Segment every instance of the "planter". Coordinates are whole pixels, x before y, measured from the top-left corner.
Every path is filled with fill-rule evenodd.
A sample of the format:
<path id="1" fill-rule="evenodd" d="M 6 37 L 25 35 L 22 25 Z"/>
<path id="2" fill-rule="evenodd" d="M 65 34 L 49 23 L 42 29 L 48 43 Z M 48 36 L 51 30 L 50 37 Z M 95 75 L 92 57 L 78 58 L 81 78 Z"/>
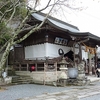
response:
<path id="1" fill-rule="evenodd" d="M 78 74 L 78 69 L 76 68 L 68 68 L 68 77 L 71 78 L 77 78 Z"/>

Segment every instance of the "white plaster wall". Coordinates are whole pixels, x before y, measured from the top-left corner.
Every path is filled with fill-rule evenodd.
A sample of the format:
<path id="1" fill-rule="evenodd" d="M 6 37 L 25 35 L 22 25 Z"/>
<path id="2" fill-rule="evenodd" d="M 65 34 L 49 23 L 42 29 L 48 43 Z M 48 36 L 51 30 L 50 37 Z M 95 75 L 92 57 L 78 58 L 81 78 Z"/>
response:
<path id="1" fill-rule="evenodd" d="M 46 43 L 46 56 L 49 57 L 58 57 L 59 56 L 58 51 L 60 48 L 65 52 L 63 53 L 67 53 L 70 49 L 70 47 L 63 46 L 54 44 Z"/>
<path id="2" fill-rule="evenodd" d="M 65 52 L 63 53 L 66 53 L 70 50 L 72 49 L 69 47 L 59 45 L 47 43 L 43 43 L 45 44 L 41 44 L 29 46 L 25 47 L 25 59 L 31 59 L 29 60 L 33 59 L 37 59 L 35 58 L 41 59 L 45 59 L 45 57 L 54 58 L 54 57 L 58 57 L 59 56 L 58 51 L 60 48 Z M 88 59 L 88 53 L 83 50 L 82 51 L 82 59 L 85 58 L 83 59 Z M 75 54 L 78 54 L 79 53 L 79 49 L 75 49 Z"/>
<path id="3" fill-rule="evenodd" d="M 52 58 L 57 57 L 59 56 L 58 51 L 60 48 L 65 52 L 63 53 L 67 53 L 70 49 L 70 47 L 63 46 L 54 44 L 46 43 L 43 44 L 35 45 L 25 47 L 25 59 L 36 59 L 36 58 L 40 59 L 38 58 L 42 59 L 46 57 Z"/>
<path id="4" fill-rule="evenodd" d="M 46 53 L 45 44 L 41 44 L 37 45 L 34 45 L 25 47 L 25 59 L 31 59 L 29 60 L 39 58 L 41 59 L 41 57 L 45 57 L 46 55 Z"/>

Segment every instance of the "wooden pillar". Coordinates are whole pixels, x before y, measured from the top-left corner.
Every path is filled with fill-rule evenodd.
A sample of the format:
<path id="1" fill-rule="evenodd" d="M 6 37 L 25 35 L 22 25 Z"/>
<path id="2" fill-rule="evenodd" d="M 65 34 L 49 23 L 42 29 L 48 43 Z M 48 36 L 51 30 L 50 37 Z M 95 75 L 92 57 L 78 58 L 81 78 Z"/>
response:
<path id="1" fill-rule="evenodd" d="M 85 73 L 88 74 L 88 60 L 86 60 L 86 66 L 85 64 L 86 69 L 85 67 Z"/>
<path id="2" fill-rule="evenodd" d="M 35 63 L 35 71 L 37 71 L 37 63 Z"/>
<path id="3" fill-rule="evenodd" d="M 74 67 L 75 65 L 75 44 L 77 43 L 74 43 L 73 45 L 73 49 L 74 55 L 73 53 L 74 61 Z"/>
<path id="4" fill-rule="evenodd" d="M 98 58 L 96 53 L 95 58 L 95 69 L 97 66 L 97 60 Z"/>
<path id="5" fill-rule="evenodd" d="M 73 45 L 74 58 L 74 67 L 75 65 L 75 45 L 78 44 L 79 45 L 79 49 L 78 47 L 79 51 L 80 63 L 82 60 L 82 53 L 81 44 L 80 43 L 76 43 L 76 41 Z"/>
<path id="6" fill-rule="evenodd" d="M 29 71 L 29 64 L 27 62 L 27 71 Z"/>
<path id="7" fill-rule="evenodd" d="M 19 71 L 21 71 L 21 64 L 19 64 Z"/>
<path id="8" fill-rule="evenodd" d="M 35 67 L 35 71 L 37 71 L 37 59 L 36 57 Z"/>
<path id="9" fill-rule="evenodd" d="M 89 50 L 89 75 L 92 75 L 92 71 L 91 60 L 91 55 Z"/>
<path id="10" fill-rule="evenodd" d="M 98 56 L 97 58 L 97 53 L 95 53 L 95 75 L 96 77 L 96 73 L 97 63 Z"/>
<path id="11" fill-rule="evenodd" d="M 57 62 L 55 62 L 54 65 L 56 73 L 56 81 L 57 79 Z"/>
<path id="12" fill-rule="evenodd" d="M 97 53 L 95 53 L 95 70 L 97 66 L 97 62 L 98 56 L 97 58 Z"/>
<path id="13" fill-rule="evenodd" d="M 82 51 L 81 44 L 79 44 L 79 50 L 80 62 L 82 61 Z"/>
<path id="14" fill-rule="evenodd" d="M 44 63 L 44 75 L 43 84 L 45 85 L 46 73 L 47 65 L 48 67 L 47 63 Z"/>

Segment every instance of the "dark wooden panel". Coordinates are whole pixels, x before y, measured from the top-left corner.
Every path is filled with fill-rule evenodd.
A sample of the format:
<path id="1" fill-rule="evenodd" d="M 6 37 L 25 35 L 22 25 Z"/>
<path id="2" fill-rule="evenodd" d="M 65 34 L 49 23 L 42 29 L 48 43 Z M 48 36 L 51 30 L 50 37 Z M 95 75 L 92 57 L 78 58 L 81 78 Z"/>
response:
<path id="1" fill-rule="evenodd" d="M 15 47 L 14 52 L 14 60 L 17 61 L 23 61 L 24 59 L 24 51 L 23 47 Z"/>

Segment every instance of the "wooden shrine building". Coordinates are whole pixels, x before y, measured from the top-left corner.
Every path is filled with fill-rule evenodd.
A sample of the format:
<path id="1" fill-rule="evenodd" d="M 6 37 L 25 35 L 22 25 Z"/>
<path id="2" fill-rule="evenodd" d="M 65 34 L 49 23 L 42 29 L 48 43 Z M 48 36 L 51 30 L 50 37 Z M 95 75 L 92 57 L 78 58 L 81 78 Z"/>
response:
<path id="1" fill-rule="evenodd" d="M 43 26 L 37 31 L 31 34 L 30 36 L 20 43 L 15 45 L 13 50 L 10 52 L 9 59 L 9 65 L 13 65 L 14 69 L 18 72 L 29 72 L 30 65 L 31 66 L 35 66 L 35 70 L 34 73 L 36 72 L 38 73 L 44 71 L 44 63 L 48 63 L 51 66 L 56 63 L 57 65 L 57 71 L 59 71 L 59 64 L 61 53 L 64 53 L 65 54 L 70 51 L 73 51 L 75 55 L 78 55 L 80 60 L 87 59 L 88 59 L 88 55 L 87 53 L 88 51 L 93 53 L 94 55 L 95 53 L 95 51 L 96 45 L 100 45 L 100 37 L 98 37 L 88 32 L 80 32 L 78 28 L 77 27 L 57 19 L 50 16 L 49 16 Z M 33 13 L 27 21 L 26 24 L 29 26 L 35 26 L 43 21 L 46 15 L 46 14 L 39 12 L 37 13 Z M 19 36 L 20 38 L 30 30 L 23 30 Z M 76 48 L 79 47 L 81 48 L 81 51 Z M 77 46 L 77 44 L 80 44 L 80 46 Z M 87 52 L 86 50 L 87 48 Z M 63 52 L 62 51 L 63 49 Z"/>

